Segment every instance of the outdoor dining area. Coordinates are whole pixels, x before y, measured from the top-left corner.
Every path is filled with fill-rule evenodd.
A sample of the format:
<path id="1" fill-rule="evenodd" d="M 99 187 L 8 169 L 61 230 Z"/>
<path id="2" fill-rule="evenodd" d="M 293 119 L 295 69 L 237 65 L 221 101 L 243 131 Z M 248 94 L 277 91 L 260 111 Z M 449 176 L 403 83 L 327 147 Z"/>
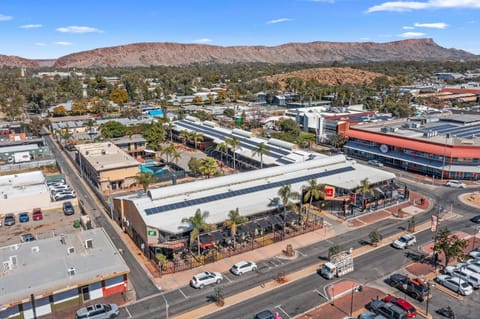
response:
<path id="1" fill-rule="evenodd" d="M 221 227 L 211 231 L 203 233 L 199 236 L 200 256 L 198 254 L 197 240 L 188 248 L 176 254 L 173 260 L 169 260 L 162 268 L 162 273 L 171 273 L 193 268 L 205 264 L 210 263 L 235 255 L 264 246 L 269 245 L 282 240 L 322 228 L 323 224 L 316 218 L 306 222 L 302 222 L 299 214 L 287 211 L 284 219 L 284 213 L 267 214 L 237 225 L 235 234 L 232 234 L 231 228 Z"/>

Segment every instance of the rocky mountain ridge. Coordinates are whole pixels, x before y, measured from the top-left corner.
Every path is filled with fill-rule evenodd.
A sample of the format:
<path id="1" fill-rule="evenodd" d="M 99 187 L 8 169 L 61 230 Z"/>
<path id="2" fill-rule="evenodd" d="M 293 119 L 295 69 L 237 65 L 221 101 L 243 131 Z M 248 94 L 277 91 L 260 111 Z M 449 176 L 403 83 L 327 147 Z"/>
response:
<path id="1" fill-rule="evenodd" d="M 199 44 L 161 43 L 138 43 L 97 49 L 70 54 L 54 60 L 29 60 L 18 57 L 0 55 L 0 65 L 11 66 L 25 65 L 31 67 L 51 66 L 56 68 L 79 67 L 77 68 L 104 67 L 169 66 L 187 65 L 197 63 L 214 63 L 219 64 L 242 63 L 283 63 L 287 64 L 296 63 L 331 63 L 335 62 L 344 63 L 402 61 L 436 61 L 457 60 L 479 58 L 477 56 L 462 50 L 442 48 L 431 39 L 411 39 L 385 43 L 363 42 L 329 42 L 289 43 L 277 46 L 233 46 L 227 47 Z"/>

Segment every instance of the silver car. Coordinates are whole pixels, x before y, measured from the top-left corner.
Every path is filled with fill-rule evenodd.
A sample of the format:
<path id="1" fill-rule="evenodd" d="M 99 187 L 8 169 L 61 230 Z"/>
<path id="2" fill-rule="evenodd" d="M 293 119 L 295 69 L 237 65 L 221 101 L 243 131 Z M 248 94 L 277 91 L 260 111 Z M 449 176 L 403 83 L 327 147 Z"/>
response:
<path id="1" fill-rule="evenodd" d="M 119 314 L 119 310 L 118 305 L 114 304 L 96 304 L 78 309 L 76 313 L 75 319 L 108 319 L 117 317 Z"/>
<path id="2" fill-rule="evenodd" d="M 230 270 L 232 273 L 239 276 L 245 273 L 250 272 L 254 272 L 257 270 L 257 266 L 255 262 L 249 261 L 242 261 L 233 265 Z"/>

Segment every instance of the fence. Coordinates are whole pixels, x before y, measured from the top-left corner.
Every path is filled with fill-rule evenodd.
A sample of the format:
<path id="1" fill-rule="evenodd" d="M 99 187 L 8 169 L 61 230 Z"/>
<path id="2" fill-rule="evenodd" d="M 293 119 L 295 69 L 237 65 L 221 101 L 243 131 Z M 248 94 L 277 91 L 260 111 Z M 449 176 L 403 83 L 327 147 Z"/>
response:
<path id="1" fill-rule="evenodd" d="M 237 255 L 279 242 L 284 240 L 323 228 L 323 224 L 316 224 L 312 223 L 304 226 L 294 226 L 290 225 L 287 227 L 284 236 L 282 231 L 277 231 L 263 235 L 264 236 L 251 237 L 235 244 L 235 248 L 233 245 L 225 246 L 219 245 L 198 257 L 190 252 L 183 252 L 182 256 L 178 255 L 172 260 L 167 261 L 163 266 L 156 257 L 153 257 L 153 261 L 158 268 L 161 274 L 168 274 L 191 269 Z"/>

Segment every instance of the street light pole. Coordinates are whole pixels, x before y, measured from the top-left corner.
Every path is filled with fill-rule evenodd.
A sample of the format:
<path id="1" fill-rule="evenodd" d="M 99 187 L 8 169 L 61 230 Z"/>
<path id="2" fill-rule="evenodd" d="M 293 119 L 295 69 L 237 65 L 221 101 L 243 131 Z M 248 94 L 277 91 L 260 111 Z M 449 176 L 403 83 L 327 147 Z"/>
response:
<path id="1" fill-rule="evenodd" d="M 350 318 L 352 316 L 353 310 L 354 293 L 356 292 L 357 288 L 354 282 L 352 289 L 351 296 L 350 314 Z"/>
<path id="2" fill-rule="evenodd" d="M 429 308 L 429 300 L 430 298 L 427 294 L 426 303 L 426 314 L 428 318 Z M 431 285 L 429 281 L 427 281 L 427 285 L 429 294 L 430 294 L 430 289 Z"/>

